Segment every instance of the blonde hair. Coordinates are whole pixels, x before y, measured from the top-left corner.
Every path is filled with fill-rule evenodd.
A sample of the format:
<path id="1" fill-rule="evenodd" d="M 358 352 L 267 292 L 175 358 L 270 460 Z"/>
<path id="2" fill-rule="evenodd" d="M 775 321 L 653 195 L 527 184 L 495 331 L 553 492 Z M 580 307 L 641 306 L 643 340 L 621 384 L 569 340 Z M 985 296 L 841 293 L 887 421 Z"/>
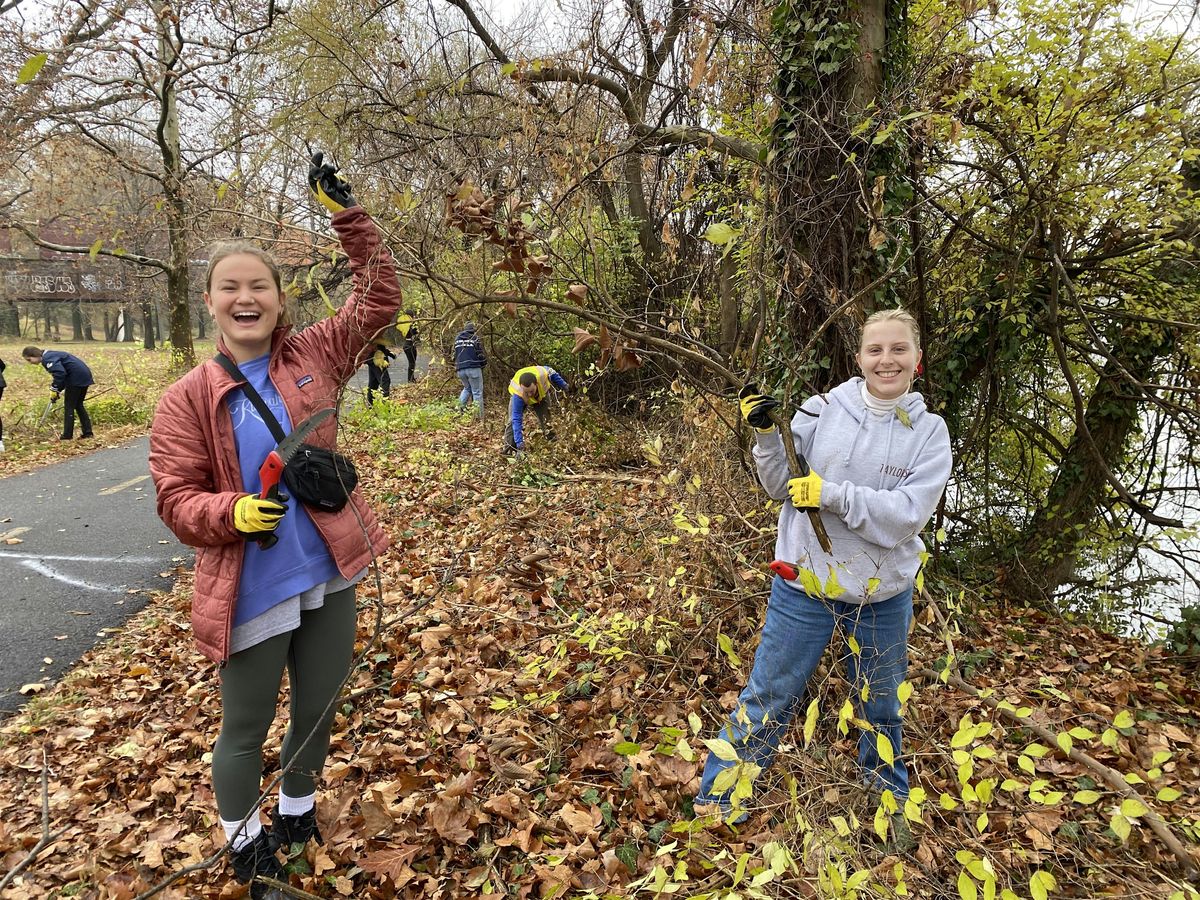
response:
<path id="1" fill-rule="evenodd" d="M 237 255 L 248 255 L 256 258 L 268 268 L 277 290 L 283 294 L 281 270 L 273 255 L 256 244 L 246 240 L 235 239 L 219 241 L 210 246 L 208 263 L 205 274 L 205 291 L 209 292 L 214 271 L 217 265 L 226 258 Z M 291 325 L 289 306 L 284 298 L 277 325 Z"/>
<path id="2" fill-rule="evenodd" d="M 909 328 L 914 344 L 914 349 L 919 351 L 921 347 L 919 328 L 916 319 L 904 309 L 898 308 L 875 311 L 865 320 L 860 338 L 860 347 L 868 327 L 874 324 L 888 322 L 900 322 Z"/>

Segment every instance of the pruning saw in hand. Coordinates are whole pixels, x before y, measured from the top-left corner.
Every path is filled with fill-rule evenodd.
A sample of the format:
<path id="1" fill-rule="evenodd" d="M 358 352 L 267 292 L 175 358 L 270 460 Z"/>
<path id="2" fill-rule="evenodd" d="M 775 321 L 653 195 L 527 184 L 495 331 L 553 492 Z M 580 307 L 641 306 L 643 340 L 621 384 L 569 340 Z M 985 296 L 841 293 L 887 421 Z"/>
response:
<path id="1" fill-rule="evenodd" d="M 269 452 L 259 470 L 261 486 L 260 498 L 276 500 L 280 497 L 279 484 L 285 467 L 310 433 L 335 411 L 331 408 L 325 408 L 313 414 L 295 428 Z M 273 531 L 255 538 L 261 550 L 270 549 L 279 539 Z"/>

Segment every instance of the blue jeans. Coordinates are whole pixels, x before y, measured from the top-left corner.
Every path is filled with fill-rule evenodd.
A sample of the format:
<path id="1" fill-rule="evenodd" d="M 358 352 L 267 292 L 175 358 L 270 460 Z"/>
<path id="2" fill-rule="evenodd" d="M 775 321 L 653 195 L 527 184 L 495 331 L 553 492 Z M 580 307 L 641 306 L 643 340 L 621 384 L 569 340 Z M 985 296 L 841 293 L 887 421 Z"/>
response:
<path id="1" fill-rule="evenodd" d="M 483 373 L 482 368 L 468 368 L 457 370 L 457 374 L 463 385 L 463 389 L 458 398 L 458 406 L 463 409 L 473 397 L 478 407 L 478 417 L 483 418 Z"/>
<path id="2" fill-rule="evenodd" d="M 777 577 L 773 582 L 763 631 L 748 684 L 739 696 L 738 705 L 718 737 L 728 740 L 738 752 L 739 759 L 767 768 L 836 627 L 845 636 L 853 635 L 862 653 L 856 657 L 846 646 L 844 658 L 851 684 L 851 695 L 862 717 L 891 740 L 895 762 L 889 765 L 878 754 L 875 733 L 864 731 L 859 737 L 858 758 L 865 782 L 880 789 L 890 789 L 901 800 L 909 794 L 908 772 L 900 756 L 902 725 L 897 689 L 907 674 L 907 636 L 912 617 L 912 588 L 881 602 L 861 604 L 813 599 Z M 714 803 L 729 807 L 729 791 L 719 796 L 711 793 L 717 775 L 737 762 L 725 762 L 710 751 L 696 803 Z M 863 680 L 870 686 L 867 701 L 861 701 Z"/>

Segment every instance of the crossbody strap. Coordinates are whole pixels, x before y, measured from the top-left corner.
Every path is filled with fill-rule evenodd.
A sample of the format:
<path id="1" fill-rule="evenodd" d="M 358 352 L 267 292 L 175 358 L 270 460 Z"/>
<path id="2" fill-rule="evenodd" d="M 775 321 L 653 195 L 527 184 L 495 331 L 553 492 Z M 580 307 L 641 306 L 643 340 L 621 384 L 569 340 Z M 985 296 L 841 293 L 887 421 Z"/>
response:
<path id="1" fill-rule="evenodd" d="M 258 412 L 263 422 L 267 426 L 277 443 L 283 441 L 286 436 L 281 425 L 265 402 L 234 362 L 222 353 L 217 353 L 214 359 L 241 387 L 243 392 Z"/>

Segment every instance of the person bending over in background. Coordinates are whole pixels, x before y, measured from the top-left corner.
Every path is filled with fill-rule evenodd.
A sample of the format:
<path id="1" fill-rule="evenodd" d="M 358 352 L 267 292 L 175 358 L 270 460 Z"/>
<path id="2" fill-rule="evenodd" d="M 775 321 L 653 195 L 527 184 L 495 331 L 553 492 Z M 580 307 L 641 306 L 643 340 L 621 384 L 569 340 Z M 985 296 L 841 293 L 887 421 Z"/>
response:
<path id="1" fill-rule="evenodd" d="M 6 385 L 6 381 L 4 375 L 4 371 L 6 367 L 4 360 L 0 357 L 0 400 L 2 400 L 3 395 Z M 0 453 L 4 453 L 5 447 L 3 440 L 3 419 L 0 415 Z"/>
<path id="2" fill-rule="evenodd" d="M 93 432 L 91 420 L 84 406 L 84 402 L 88 389 L 94 382 L 91 370 L 80 358 L 63 351 L 42 350 L 34 346 L 27 346 L 22 351 L 23 358 L 30 364 L 40 365 L 50 373 L 52 378 L 51 389 L 52 395 L 51 402 L 56 402 L 61 395 L 64 400 L 64 424 L 60 440 L 71 440 L 74 435 L 74 421 L 77 413 L 79 419 L 81 439 L 93 438 Z"/>
<path id="3" fill-rule="evenodd" d="M 738 758 L 729 761 L 710 751 L 695 805 L 697 816 L 717 814 L 733 824 L 746 820 L 750 786 L 760 770 L 766 768 L 835 630 L 855 640 L 858 650 L 845 656 L 852 696 L 870 727 L 859 736 L 858 759 L 862 777 L 871 789 L 890 790 L 900 806 L 909 794 L 909 776 L 901 754 L 902 721 L 899 689 L 907 673 L 907 636 L 912 617 L 914 584 L 924 546 L 918 535 L 935 510 L 952 469 L 948 426 L 911 387 L 921 354 L 916 320 L 901 309 L 872 314 L 865 324 L 856 358 L 862 373 L 825 394 L 809 398 L 791 421 L 791 438 L 813 468 L 804 478 L 790 471 L 780 433 L 772 427 L 769 411 L 780 404 L 750 384 L 741 393 L 741 413 L 756 431 L 755 459 L 759 478 L 769 497 L 785 501 L 779 515 L 776 557 L 812 574 L 804 591 L 799 583 L 775 577 L 750 678 L 720 736 L 731 744 Z M 818 510 L 832 545 L 832 555 L 823 551 L 807 519 L 809 510 Z M 911 836 L 901 815 L 892 818 L 898 848 L 911 849 Z M 892 750 L 881 758 L 877 735 L 884 735 Z"/>
<path id="4" fill-rule="evenodd" d="M 566 391 L 569 387 L 565 379 L 550 367 L 535 365 L 518 370 L 509 383 L 510 408 L 504 436 L 505 452 L 511 454 L 523 449 L 523 417 L 527 407 L 533 410 L 539 421 L 540 427 L 549 440 L 554 440 L 555 435 L 550 425 L 550 404 L 549 399 L 551 386 Z"/>
<path id="5" fill-rule="evenodd" d="M 233 871 L 255 900 L 285 898 L 254 876 L 285 877 L 276 852 L 316 837 L 315 786 L 326 762 L 334 713 L 329 708 L 350 668 L 356 631 L 355 585 L 389 543 L 370 508 L 355 489 L 341 508 L 326 512 L 287 498 L 261 499 L 260 466 L 278 442 L 243 387 L 248 382 L 285 432 L 335 404 L 342 390 L 373 345 L 373 337 L 392 322 L 402 298 L 393 260 L 369 215 L 357 204 L 344 180 L 315 152 L 308 179 L 316 198 L 333 213 L 332 224 L 350 264 L 354 290 L 334 316 L 292 334 L 278 266 L 264 250 L 244 241 L 217 246 L 210 254 L 204 299 L 217 327 L 219 352 L 236 364 L 242 380 L 214 360 L 203 362 L 166 390 L 152 423 L 150 461 L 161 519 L 185 543 L 197 547 L 191 621 L 198 650 L 218 665 L 223 720 L 213 753 L 213 785 L 221 823 L 232 844 Z M 290 723 L 278 758 L 285 773 L 269 833 L 264 830 L 257 811 L 263 768 L 263 745 L 273 720 L 285 667 L 290 685 Z M 309 444 L 332 448 L 338 432 L 332 415 L 309 435 Z M 267 534 L 278 540 L 265 550 Z"/>

